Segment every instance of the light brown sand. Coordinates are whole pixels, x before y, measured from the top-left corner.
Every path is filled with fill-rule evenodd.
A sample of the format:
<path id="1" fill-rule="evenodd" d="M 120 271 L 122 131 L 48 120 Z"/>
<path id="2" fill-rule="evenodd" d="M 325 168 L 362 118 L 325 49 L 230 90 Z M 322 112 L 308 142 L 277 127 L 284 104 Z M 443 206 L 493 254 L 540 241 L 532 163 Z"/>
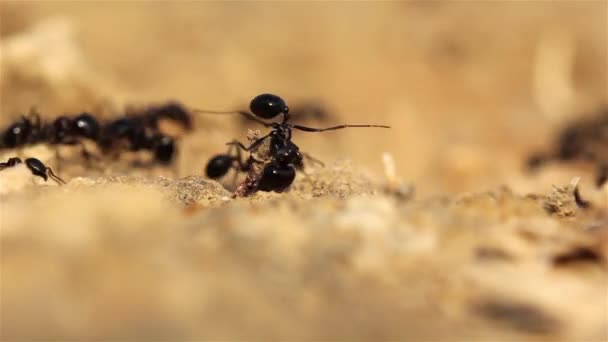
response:
<path id="1" fill-rule="evenodd" d="M 0 335 L 3 340 L 409 340 L 533 340 L 593 341 L 608 340 L 608 239 L 604 192 L 592 188 L 593 165 L 550 165 L 534 175 L 521 170 L 528 154 L 551 145 L 550 135 L 568 120 L 607 102 L 607 4 L 599 2 L 211 3 L 168 3 L 0 2 L 0 122 L 3 126 L 34 105 L 48 118 L 67 112 L 90 110 L 106 117 L 117 116 L 126 104 L 143 105 L 175 98 L 190 106 L 217 109 L 243 108 L 259 92 L 274 92 L 284 97 L 292 107 L 311 99 L 323 103 L 333 113 L 327 121 L 306 123 L 323 127 L 339 123 L 384 123 L 394 127 L 389 131 L 355 129 L 316 135 L 297 132 L 293 140 L 305 151 L 324 161 L 326 167 L 309 167 L 285 194 L 259 193 L 247 199 L 234 199 L 219 183 L 201 178 L 208 157 L 225 149 L 224 143 L 234 138 L 245 140 L 247 129 L 232 117 L 196 117 L 196 131 L 181 137 L 178 160 L 174 168 L 133 168 L 130 159 L 87 166 L 72 147 L 60 149 L 65 161 L 57 164 L 54 150 L 42 145 L 0 153 L 2 161 L 14 155 L 39 157 L 69 182 L 61 187 L 35 179 L 23 167 L 0 172 Z M 569 183 L 574 176 L 582 176 L 581 191 L 595 206 L 587 211 L 576 207 Z M 397 180 L 385 178 L 384 151 L 395 158 Z"/>

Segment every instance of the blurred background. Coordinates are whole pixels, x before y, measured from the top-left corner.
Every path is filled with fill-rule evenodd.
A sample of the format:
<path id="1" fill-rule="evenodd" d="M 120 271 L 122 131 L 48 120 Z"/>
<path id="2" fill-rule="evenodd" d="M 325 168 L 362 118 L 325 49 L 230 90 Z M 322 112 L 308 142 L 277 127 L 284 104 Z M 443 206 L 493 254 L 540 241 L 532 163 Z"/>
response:
<path id="1" fill-rule="evenodd" d="M 607 103 L 607 26 L 608 6 L 606 1 L 582 1 L 352 2 L 281 3 L 277 2 L 4 2 L 0 3 L 1 65 L 1 95 L 0 122 L 3 126 L 35 106 L 47 117 L 87 110 L 110 117 L 121 113 L 127 105 L 143 105 L 175 99 L 191 107 L 220 110 L 244 109 L 255 95 L 266 92 L 281 95 L 294 110 L 294 121 L 320 127 L 343 123 L 371 123 L 392 125 L 392 130 L 352 129 L 320 134 L 297 132 L 294 141 L 306 152 L 328 163 L 342 157 L 373 174 L 382 175 L 381 154 L 387 151 L 395 156 L 399 176 L 416 184 L 419 193 L 428 194 L 481 190 L 506 184 L 521 192 L 546 191 L 549 183 L 566 183 L 578 171 L 545 169 L 539 174 L 524 173 L 523 166 L 530 153 L 550 147 L 553 133 L 574 117 L 590 115 Z M 224 143 L 234 138 L 245 140 L 247 126 L 237 117 L 197 117 L 197 131 L 181 139 L 178 176 L 199 174 L 211 154 L 225 151 Z M 297 107 L 320 106 L 327 115 L 298 119 Z"/>

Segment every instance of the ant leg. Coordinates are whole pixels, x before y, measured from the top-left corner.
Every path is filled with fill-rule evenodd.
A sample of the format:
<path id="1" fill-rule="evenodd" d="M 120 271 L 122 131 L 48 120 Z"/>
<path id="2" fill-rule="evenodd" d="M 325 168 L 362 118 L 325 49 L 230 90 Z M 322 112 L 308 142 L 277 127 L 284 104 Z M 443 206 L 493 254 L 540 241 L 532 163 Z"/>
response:
<path id="1" fill-rule="evenodd" d="M 313 157 L 309 154 L 304 152 L 300 153 L 308 160 L 311 162 L 316 164 L 320 166 L 321 167 L 325 167 L 325 164 L 321 161 Z"/>
<path id="2" fill-rule="evenodd" d="M 237 151 L 241 151 L 239 149 L 246 151 L 249 151 L 249 148 L 244 145 L 239 141 L 238 140 L 234 140 L 227 143 L 225 144 L 230 146 L 228 153 L 228 155 L 233 148 L 237 148 Z"/>
<path id="3" fill-rule="evenodd" d="M 63 185 L 67 183 L 62 179 L 56 175 L 54 173 L 50 167 L 46 167 L 46 172 L 50 178 L 57 182 L 59 185 Z"/>
<path id="4" fill-rule="evenodd" d="M 268 138 L 271 135 L 269 134 L 266 135 L 261 137 L 256 140 L 248 147 L 247 147 L 240 142 L 236 140 L 230 141 L 232 142 L 227 143 L 227 145 L 233 145 L 238 147 L 245 151 L 250 152 L 254 150 L 260 145 L 262 144 L 264 140 Z"/>
<path id="5" fill-rule="evenodd" d="M 250 148 L 251 150 L 251 145 L 249 148 L 244 146 L 243 144 L 238 141 L 235 140 L 229 143 L 229 144 L 235 147 L 236 147 L 236 152 L 235 161 L 236 161 L 238 165 L 239 171 L 245 172 L 249 171 L 249 170 L 251 166 L 251 162 L 256 161 L 251 155 L 250 158 L 251 160 L 244 161 L 243 158 L 242 154 L 242 150 L 245 151 L 249 152 Z"/>
<path id="6" fill-rule="evenodd" d="M 7 160 L 7 162 L 0 162 L 0 170 L 4 170 L 3 169 L 16 166 L 18 164 L 22 163 L 22 161 L 20 158 L 16 157 L 12 157 Z"/>

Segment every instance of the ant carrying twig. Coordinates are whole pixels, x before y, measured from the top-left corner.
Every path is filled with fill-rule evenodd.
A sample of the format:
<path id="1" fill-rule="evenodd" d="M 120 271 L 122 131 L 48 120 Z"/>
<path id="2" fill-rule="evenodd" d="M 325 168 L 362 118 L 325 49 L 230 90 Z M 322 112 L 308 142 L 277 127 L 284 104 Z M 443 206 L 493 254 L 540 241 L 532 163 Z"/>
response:
<path id="1" fill-rule="evenodd" d="M 32 174 L 40 177 L 47 181 L 49 177 L 59 184 L 62 185 L 67 183 L 62 179 L 54 174 L 51 168 L 47 166 L 39 160 L 35 158 L 25 158 L 25 164 Z M 18 157 L 8 158 L 7 162 L 0 162 L 0 170 L 15 166 L 24 162 Z"/>
<path id="2" fill-rule="evenodd" d="M 292 129 L 308 132 L 322 132 L 352 127 L 370 127 L 391 128 L 384 125 L 357 125 L 347 124 L 324 128 L 314 128 L 288 123 L 290 118 L 289 109 L 284 100 L 278 96 L 270 94 L 263 94 L 255 97 L 250 104 L 251 113 L 243 111 L 225 112 L 202 110 L 195 110 L 196 112 L 221 114 L 238 113 L 271 129 L 270 133 L 255 139 L 248 147 L 237 141 L 229 142 L 230 147 L 227 153 L 213 156 L 207 163 L 206 173 L 209 178 L 216 179 L 222 177 L 232 168 L 237 172 L 247 172 L 247 177 L 236 189 L 235 196 L 247 196 L 257 191 L 269 191 L 282 192 L 290 186 L 295 178 L 296 169 L 303 169 L 303 156 L 298 147 L 292 140 Z M 282 114 L 283 118 L 281 122 L 265 122 Z M 248 152 L 250 156 L 245 160 L 243 160 L 241 151 Z"/>

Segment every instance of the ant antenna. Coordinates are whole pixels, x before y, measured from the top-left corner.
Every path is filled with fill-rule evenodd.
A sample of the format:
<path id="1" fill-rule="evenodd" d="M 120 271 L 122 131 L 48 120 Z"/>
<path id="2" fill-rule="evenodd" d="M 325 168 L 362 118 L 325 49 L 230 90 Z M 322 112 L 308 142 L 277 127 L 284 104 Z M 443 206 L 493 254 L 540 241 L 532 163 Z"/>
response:
<path id="1" fill-rule="evenodd" d="M 55 181 L 61 185 L 63 185 L 67 183 L 62 179 L 53 173 L 52 169 L 50 167 L 46 167 L 47 172 L 50 177 L 51 178 Z"/>
<path id="2" fill-rule="evenodd" d="M 368 127 L 387 128 L 391 128 L 390 126 L 382 125 L 358 125 L 344 124 L 346 125 L 341 125 L 325 128 L 313 128 L 304 126 L 296 125 L 290 125 L 291 128 L 297 129 L 302 131 L 311 132 L 321 132 L 342 129 L 352 127 Z"/>
<path id="3" fill-rule="evenodd" d="M 265 126 L 266 127 L 270 127 L 273 125 L 260 119 L 253 114 L 243 111 L 215 111 L 192 108 L 191 109 L 192 111 L 196 113 L 203 114 L 218 114 L 222 115 L 226 114 L 239 114 L 253 121 L 255 121 Z"/>

